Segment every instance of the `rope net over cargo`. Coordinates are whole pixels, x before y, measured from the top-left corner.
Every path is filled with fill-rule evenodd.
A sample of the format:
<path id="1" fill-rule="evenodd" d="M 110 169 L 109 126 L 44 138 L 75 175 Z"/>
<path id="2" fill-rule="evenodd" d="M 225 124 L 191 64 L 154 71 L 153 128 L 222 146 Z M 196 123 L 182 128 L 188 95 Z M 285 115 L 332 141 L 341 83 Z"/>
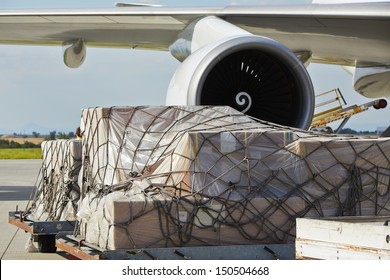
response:
<path id="1" fill-rule="evenodd" d="M 27 212 L 31 212 L 30 218 L 42 221 L 71 221 L 76 220 L 76 214 L 78 209 L 78 205 L 80 197 L 80 188 L 78 184 L 78 177 L 81 167 L 81 149 L 82 145 L 81 141 L 73 140 L 52 140 L 50 141 L 45 141 L 41 144 L 42 152 L 42 165 L 39 172 L 33 193 L 32 203 L 27 205 Z"/>
<path id="2" fill-rule="evenodd" d="M 324 217 L 351 215 L 390 215 L 390 138 L 371 139 L 367 138 L 326 136 L 279 126 L 255 120 L 229 107 L 189 107 L 120 107 L 83 109 L 81 127 L 83 134 L 83 163 L 79 178 L 81 189 L 81 197 L 78 208 L 79 226 L 76 233 L 88 242 L 107 249 L 268 243 L 286 243 L 295 241 L 295 218 L 300 217 Z"/>

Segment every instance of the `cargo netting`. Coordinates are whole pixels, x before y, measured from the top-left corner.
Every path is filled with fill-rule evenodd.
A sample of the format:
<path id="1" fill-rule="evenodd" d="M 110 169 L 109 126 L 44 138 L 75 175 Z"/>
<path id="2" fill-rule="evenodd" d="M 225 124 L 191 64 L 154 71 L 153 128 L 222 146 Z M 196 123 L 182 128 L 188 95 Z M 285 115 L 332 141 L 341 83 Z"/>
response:
<path id="1" fill-rule="evenodd" d="M 162 107 L 127 107 L 93 108 L 82 110 L 81 129 L 83 133 L 82 148 L 82 169 L 80 173 L 81 198 L 79 202 L 77 215 L 79 220 L 76 234 L 87 242 L 106 249 L 272 243 L 289 243 L 295 240 L 295 219 L 299 217 L 323 217 L 390 214 L 390 139 L 327 135 L 283 127 L 253 119 L 229 107 L 197 106 Z"/>
<path id="2" fill-rule="evenodd" d="M 46 141 L 42 144 L 43 162 L 37 181 L 32 204 L 27 206 L 31 218 L 44 221 L 75 220 L 76 214 L 80 224 L 75 233 L 91 243 L 107 249 L 268 243 L 287 243 L 295 241 L 295 218 L 300 217 L 316 217 L 390 215 L 390 194 L 389 190 L 390 174 L 390 139 L 328 135 L 307 132 L 279 126 L 253 119 L 228 107 L 121 107 L 84 109 L 82 113 L 81 127 L 83 132 L 83 141 L 69 140 Z"/>
<path id="3" fill-rule="evenodd" d="M 31 213 L 28 218 L 41 221 L 72 221 L 76 220 L 76 214 L 78 209 L 78 205 L 80 197 L 80 188 L 78 184 L 78 177 L 81 167 L 81 151 L 82 145 L 81 141 L 73 140 L 52 140 L 41 143 L 42 153 L 42 165 L 39 171 L 32 197 L 26 208 L 26 212 Z"/>

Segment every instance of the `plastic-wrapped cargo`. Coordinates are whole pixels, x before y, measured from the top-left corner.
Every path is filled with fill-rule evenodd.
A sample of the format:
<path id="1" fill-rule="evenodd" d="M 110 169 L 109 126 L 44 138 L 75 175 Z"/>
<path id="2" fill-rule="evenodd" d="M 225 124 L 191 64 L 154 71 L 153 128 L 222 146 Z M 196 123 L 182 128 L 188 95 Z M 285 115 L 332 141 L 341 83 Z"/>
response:
<path id="1" fill-rule="evenodd" d="M 208 108 L 193 106 L 195 107 L 128 107 L 94 108 L 82 110 L 82 118 L 81 127 L 84 137 L 84 148 L 86 165 L 91 168 L 88 172 L 89 187 L 100 185 L 112 185 L 130 178 L 129 174 L 136 172 L 141 174 L 161 160 L 165 156 L 170 154 L 186 131 L 217 131 L 222 127 L 227 130 L 256 129 L 267 125 L 259 123 L 228 107 L 220 107 Z"/>
<path id="2" fill-rule="evenodd" d="M 306 132 L 255 120 L 229 107 L 196 107 L 128 107 L 94 108 L 83 110 L 82 117 L 84 170 L 83 199 L 79 212 L 81 236 L 89 242 L 108 249 L 159 247 L 293 242 L 295 235 L 295 218 L 307 216 L 376 215 L 390 215 L 390 194 L 389 190 L 390 174 L 390 139 L 383 138 L 373 139 L 354 137 L 325 137 L 321 134 Z"/>
<path id="3" fill-rule="evenodd" d="M 78 205 L 80 197 L 80 188 L 78 184 L 78 178 L 81 167 L 82 153 L 82 143 L 78 140 L 52 140 L 41 143 L 42 153 L 42 165 L 38 177 L 35 189 L 35 193 L 32 204 L 29 210 L 31 213 L 30 218 L 42 221 L 72 221 L 76 220 L 76 214 L 78 210 Z"/>

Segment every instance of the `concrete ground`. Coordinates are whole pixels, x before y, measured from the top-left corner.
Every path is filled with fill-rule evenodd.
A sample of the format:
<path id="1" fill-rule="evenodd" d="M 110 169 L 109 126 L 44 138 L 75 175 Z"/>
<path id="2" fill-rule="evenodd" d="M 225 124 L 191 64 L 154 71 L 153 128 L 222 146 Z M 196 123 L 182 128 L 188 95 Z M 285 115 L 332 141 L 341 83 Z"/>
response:
<path id="1" fill-rule="evenodd" d="M 61 251 L 54 253 L 48 253 L 28 252 L 26 245 L 30 235 L 17 227 L 8 223 L 8 216 L 9 211 L 15 211 L 18 206 L 18 210 L 25 210 L 30 198 L 31 193 L 35 185 L 39 170 L 41 166 L 41 160 L 0 160 L 0 231 L 1 235 L 0 244 L 0 260 L 57 260 L 66 259 L 66 254 Z"/>

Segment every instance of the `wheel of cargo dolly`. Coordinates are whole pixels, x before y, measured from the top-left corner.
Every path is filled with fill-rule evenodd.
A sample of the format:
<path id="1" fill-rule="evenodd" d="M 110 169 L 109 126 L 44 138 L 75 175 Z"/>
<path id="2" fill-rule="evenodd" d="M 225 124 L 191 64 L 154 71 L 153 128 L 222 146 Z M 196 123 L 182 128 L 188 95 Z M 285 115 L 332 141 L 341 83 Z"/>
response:
<path id="1" fill-rule="evenodd" d="M 41 235 L 39 236 L 38 237 L 38 251 L 44 253 L 55 253 L 57 249 L 56 246 L 55 239 L 55 235 Z"/>

